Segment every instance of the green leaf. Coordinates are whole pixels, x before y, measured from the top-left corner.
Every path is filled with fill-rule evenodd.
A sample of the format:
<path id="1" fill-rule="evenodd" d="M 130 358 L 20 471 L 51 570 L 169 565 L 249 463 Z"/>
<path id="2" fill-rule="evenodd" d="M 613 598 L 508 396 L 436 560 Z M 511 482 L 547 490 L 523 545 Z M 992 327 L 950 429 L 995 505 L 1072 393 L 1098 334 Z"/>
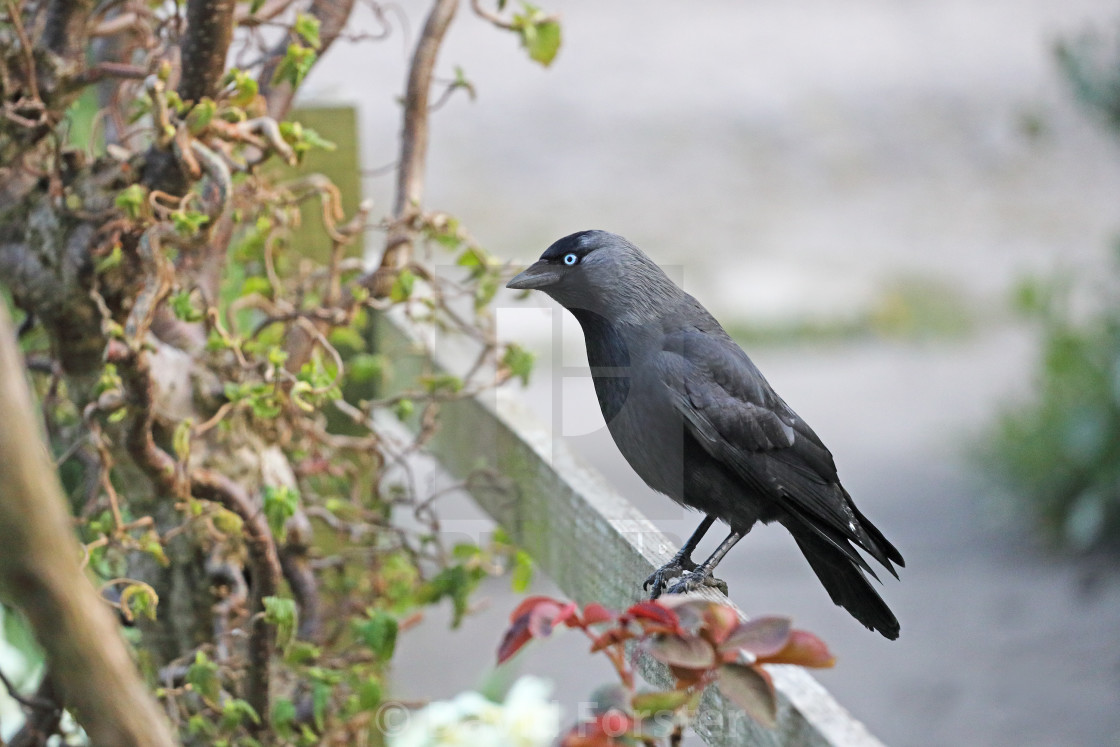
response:
<path id="1" fill-rule="evenodd" d="M 263 597 L 265 621 L 276 627 L 276 645 L 283 652 L 294 638 L 297 627 L 298 617 L 298 611 L 294 600 L 275 596 Z"/>
<path id="2" fill-rule="evenodd" d="M 233 105 L 239 107 L 246 107 L 254 101 L 259 91 L 258 83 L 253 75 L 237 68 L 232 68 L 225 74 L 224 85 L 232 84 L 233 90 L 228 101 Z"/>
<path id="3" fill-rule="evenodd" d="M 772 682 L 768 674 L 760 668 L 734 663 L 720 665 L 717 686 L 727 698 L 761 724 L 772 729 L 776 724 L 777 702 Z"/>
<path id="4" fill-rule="evenodd" d="M 561 44 L 561 27 L 556 19 L 545 14 L 537 7 L 523 2 L 524 13 L 515 15 L 513 19 L 514 29 L 520 34 L 522 45 L 527 51 L 531 59 L 547 67 L 554 61 Z"/>
<path id="5" fill-rule="evenodd" d="M 309 45 L 317 50 L 321 47 L 320 32 L 320 21 L 313 16 L 303 13 L 299 13 L 293 26 L 292 31 L 304 40 Z"/>
<path id="6" fill-rule="evenodd" d="M 144 187 L 138 184 L 133 184 L 120 192 L 115 199 L 115 205 L 126 213 L 131 219 L 135 220 L 140 218 L 144 212 L 147 201 L 148 192 Z"/>
<path id="7" fill-rule="evenodd" d="M 286 536 L 285 524 L 295 513 L 299 504 L 299 496 L 298 492 L 286 486 L 265 486 L 263 493 L 264 497 L 264 512 L 269 525 L 277 539 L 282 542 Z"/>
<path id="8" fill-rule="evenodd" d="M 315 681 L 312 686 L 312 710 L 314 722 L 316 727 L 319 731 L 323 731 L 327 708 L 330 702 L 330 698 L 332 690 L 331 684 L 321 681 Z"/>
<path id="9" fill-rule="evenodd" d="M 314 64 L 317 58 L 315 50 L 297 43 L 292 43 L 288 47 L 284 57 L 277 66 L 273 79 L 274 85 L 284 82 L 290 83 L 294 88 L 299 86 Z"/>
<path id="10" fill-rule="evenodd" d="M 161 566 L 166 567 L 170 566 L 170 561 L 165 552 L 159 534 L 154 529 L 149 531 L 140 538 L 140 549 L 155 559 Z"/>
<path id="11" fill-rule="evenodd" d="M 415 410 L 415 404 L 411 399 L 403 398 L 396 402 L 393 408 L 394 413 L 398 419 L 403 421 L 412 416 Z"/>
<path id="12" fill-rule="evenodd" d="M 311 662 L 319 659 L 322 654 L 321 648 L 309 642 L 296 639 L 291 642 L 289 647 L 285 654 L 285 660 L 290 664 L 301 664 Z"/>
<path id="13" fill-rule="evenodd" d="M 172 295 L 168 301 L 174 314 L 179 320 L 190 323 L 199 322 L 204 318 L 203 312 L 194 305 L 192 292 L 185 290 L 180 290 Z"/>
<path id="14" fill-rule="evenodd" d="M 151 586 L 142 582 L 131 583 L 122 591 L 120 599 L 120 609 L 125 618 L 130 621 L 134 620 L 137 615 L 141 615 L 150 620 L 156 620 L 156 611 L 159 601 L 159 596 Z"/>
<path id="15" fill-rule="evenodd" d="M 491 271 L 480 276 L 474 292 L 474 304 L 476 310 L 480 310 L 491 302 L 496 294 L 501 285 L 498 273 Z"/>
<path id="16" fill-rule="evenodd" d="M 469 596 L 477 584 L 482 570 L 472 574 L 462 565 L 455 565 L 444 569 L 424 585 L 418 595 L 422 603 L 432 604 L 446 597 L 452 599 L 453 609 L 452 627 L 457 629 L 469 607 Z"/>
<path id="17" fill-rule="evenodd" d="M 248 276 L 244 281 L 239 295 L 242 297 L 256 293 L 266 297 L 271 297 L 273 293 L 273 289 L 271 284 L 267 278 L 260 276 Z"/>
<path id="18" fill-rule="evenodd" d="M 222 713 L 222 725 L 227 730 L 231 730 L 247 722 L 259 724 L 261 719 L 254 708 L 247 702 L 241 699 L 231 698 L 224 703 Z"/>
<path id="19" fill-rule="evenodd" d="M 202 651 L 198 651 L 193 662 L 188 669 L 185 679 L 187 683 L 191 685 L 194 690 L 204 697 L 212 701 L 217 701 L 220 691 L 220 682 L 218 676 L 218 665 L 209 659 Z"/>
<path id="20" fill-rule="evenodd" d="M 420 381 L 426 392 L 430 394 L 436 394 L 441 392 L 445 392 L 453 394 L 461 391 L 463 384 L 462 379 L 451 374 L 441 373 L 428 376 L 424 376 L 420 377 Z"/>
<path id="21" fill-rule="evenodd" d="M 269 720 L 274 730 L 282 737 L 287 737 L 291 735 L 293 731 L 293 726 L 297 715 L 297 711 L 293 701 L 287 698 L 277 698 L 273 701 Z"/>
<path id="22" fill-rule="evenodd" d="M 387 662 L 392 658 L 398 633 L 398 624 L 395 618 L 388 613 L 380 610 L 368 610 L 368 619 L 354 621 L 354 631 L 357 636 L 373 653 L 380 662 Z"/>
<path id="23" fill-rule="evenodd" d="M 535 359 L 535 354 L 514 343 L 509 343 L 504 352 L 500 364 L 503 368 L 508 369 L 510 376 L 519 378 L 524 386 L 528 385 Z"/>
<path id="24" fill-rule="evenodd" d="M 356 352 L 365 350 L 366 346 L 366 341 L 358 331 L 350 326 L 344 326 L 333 329 L 330 333 L 328 340 L 336 349 L 341 348 L 347 348 Z"/>
<path id="25" fill-rule="evenodd" d="M 387 370 L 387 357 L 383 354 L 373 354 L 361 353 L 352 357 L 348 363 L 349 379 L 359 383 L 377 379 L 382 380 Z"/>
<path id="26" fill-rule="evenodd" d="M 390 297 L 391 301 L 399 303 L 408 299 L 412 293 L 415 281 L 415 276 L 409 269 L 403 268 L 396 276 L 390 290 Z"/>
<path id="27" fill-rule="evenodd" d="M 484 268 L 496 264 L 496 260 L 485 250 L 480 247 L 471 246 L 464 250 L 456 260 L 457 265 L 470 268 Z"/>
<path id="28" fill-rule="evenodd" d="M 175 231 L 182 236 L 189 238 L 195 236 L 209 220 L 208 216 L 200 212 L 191 210 L 179 210 L 171 213 L 170 217 Z"/>
<path id="29" fill-rule="evenodd" d="M 187 114 L 186 121 L 189 131 L 196 136 L 202 133 L 210 123 L 217 111 L 217 106 L 211 98 L 207 97 L 203 97 L 199 102 L 195 104 Z"/>
<path id="30" fill-rule="evenodd" d="M 303 154 L 312 149 L 317 148 L 332 151 L 337 147 L 334 143 L 323 138 L 315 131 L 309 128 L 305 128 L 301 123 L 294 121 L 280 122 L 280 131 L 283 138 L 293 149 L 298 159 L 302 158 Z"/>
<path id="31" fill-rule="evenodd" d="M 95 266 L 95 274 L 101 274 L 112 268 L 120 265 L 122 261 L 123 257 L 121 245 L 117 242 L 113 247 L 109 254 L 99 259 Z"/>
<path id="32" fill-rule="evenodd" d="M 533 574 L 533 564 L 531 556 L 525 550 L 517 550 L 514 556 L 514 561 L 513 570 L 511 574 L 511 587 L 514 592 L 521 593 L 525 593 L 530 586 Z"/>
<path id="33" fill-rule="evenodd" d="M 686 705 L 693 696 L 688 690 L 670 690 L 665 691 L 641 693 L 634 696 L 632 702 L 632 709 L 635 715 L 642 717 L 652 716 L 666 711 L 675 712 Z"/>
<path id="34" fill-rule="evenodd" d="M 372 711 L 378 708 L 382 702 L 383 696 L 383 688 L 381 682 L 376 678 L 371 677 L 360 684 L 358 690 L 358 702 L 361 709 L 367 711 Z"/>

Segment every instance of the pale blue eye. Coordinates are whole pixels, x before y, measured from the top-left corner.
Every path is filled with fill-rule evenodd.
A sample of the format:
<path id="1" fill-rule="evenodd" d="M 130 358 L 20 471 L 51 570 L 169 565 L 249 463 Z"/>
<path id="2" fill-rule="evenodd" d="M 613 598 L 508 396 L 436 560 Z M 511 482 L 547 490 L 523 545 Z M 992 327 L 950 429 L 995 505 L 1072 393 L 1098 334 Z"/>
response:
<path id="1" fill-rule="evenodd" d="M 570 253 L 564 256 L 563 261 L 565 265 L 570 266 L 575 265 L 578 261 L 577 255 L 573 253 Z"/>

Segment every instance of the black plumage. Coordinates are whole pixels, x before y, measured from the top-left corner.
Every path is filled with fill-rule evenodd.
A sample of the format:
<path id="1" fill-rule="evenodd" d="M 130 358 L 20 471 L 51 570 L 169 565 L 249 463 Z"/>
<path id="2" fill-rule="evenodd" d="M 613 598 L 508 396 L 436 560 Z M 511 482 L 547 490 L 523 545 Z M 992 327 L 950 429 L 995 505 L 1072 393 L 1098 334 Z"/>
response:
<path id="1" fill-rule="evenodd" d="M 568 309 L 582 326 L 598 401 L 611 434 L 624 457 L 648 485 L 682 504 L 702 511 L 708 516 L 670 564 L 654 573 L 646 582 L 656 598 L 672 577 L 681 577 L 668 591 L 680 592 L 715 583 L 711 572 L 729 549 L 758 522 L 779 522 L 788 529 L 833 600 L 866 626 L 894 640 L 900 624 L 864 575 L 876 577 L 860 549 L 897 577 L 893 564 L 904 565 L 902 555 L 859 511 L 840 483 L 832 455 L 809 426 L 775 393 L 756 366 L 699 302 L 679 288 L 653 261 L 622 237 L 602 231 L 583 231 L 557 240 L 535 263 L 508 283 L 510 288 L 542 290 Z M 697 567 L 689 555 L 716 518 L 728 524 L 732 533 L 710 558 Z"/>

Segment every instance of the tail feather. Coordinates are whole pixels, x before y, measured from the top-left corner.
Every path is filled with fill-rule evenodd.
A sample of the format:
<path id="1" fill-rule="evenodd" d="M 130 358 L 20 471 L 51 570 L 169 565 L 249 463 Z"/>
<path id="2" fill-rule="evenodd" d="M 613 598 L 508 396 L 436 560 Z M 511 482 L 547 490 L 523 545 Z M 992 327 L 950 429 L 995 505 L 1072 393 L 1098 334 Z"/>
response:
<path id="1" fill-rule="evenodd" d="M 900 631 L 898 620 L 855 563 L 850 558 L 812 528 L 795 520 L 785 523 L 805 557 L 835 604 L 844 608 L 866 627 L 892 640 L 897 639 Z M 897 559 L 901 566 L 901 557 L 895 549 L 883 541 Z"/>
<path id="2" fill-rule="evenodd" d="M 848 503 L 855 515 L 859 524 L 866 532 L 879 550 L 900 567 L 905 567 L 905 562 L 901 554 L 869 520 L 863 515 L 849 498 Z M 883 563 L 897 579 L 898 575 L 889 563 Z"/>

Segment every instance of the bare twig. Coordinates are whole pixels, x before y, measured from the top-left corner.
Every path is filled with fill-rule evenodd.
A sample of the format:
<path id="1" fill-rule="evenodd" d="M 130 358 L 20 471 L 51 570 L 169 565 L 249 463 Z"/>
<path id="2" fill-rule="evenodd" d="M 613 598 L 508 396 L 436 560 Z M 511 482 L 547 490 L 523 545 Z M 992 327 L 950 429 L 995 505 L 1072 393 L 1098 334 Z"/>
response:
<path id="1" fill-rule="evenodd" d="M 472 8 L 477 15 L 495 25 L 496 27 L 508 30 L 512 30 L 516 27 L 509 21 L 497 14 L 484 8 L 481 3 L 481 0 L 471 0 L 471 4 Z"/>
<path id="2" fill-rule="evenodd" d="M 34 697 L 39 701 L 48 702 L 56 702 L 56 706 L 53 710 L 41 709 L 34 709 L 29 713 L 23 726 L 12 738 L 7 747 L 45 747 L 50 737 L 58 733 L 62 714 L 62 706 L 57 704 L 58 697 L 53 685 L 49 670 L 43 674 L 42 679 Z"/>
<path id="3" fill-rule="evenodd" d="M 25 696 L 20 694 L 18 690 L 2 671 L 0 671 L 0 682 L 6 689 L 10 697 L 26 708 L 32 709 L 55 710 L 59 709 L 59 705 L 52 700 L 35 696 Z"/>
<path id="4" fill-rule="evenodd" d="M 412 58 L 404 102 L 404 115 L 393 218 L 386 240 L 386 246 L 378 268 L 361 282 L 378 298 L 388 295 L 396 274 L 410 261 L 413 241 L 412 221 L 418 214 L 423 195 L 425 170 L 429 135 L 429 98 L 436 59 L 445 34 L 458 7 L 458 0 L 436 0 L 430 12 Z"/>
<path id="5" fill-rule="evenodd" d="M 33 49 L 29 38 L 26 33 L 23 25 L 19 8 L 14 0 L 7 0 L 10 20 L 19 40 L 27 74 L 27 83 L 30 95 L 35 101 L 41 101 L 38 85 L 36 68 L 33 55 Z"/>

